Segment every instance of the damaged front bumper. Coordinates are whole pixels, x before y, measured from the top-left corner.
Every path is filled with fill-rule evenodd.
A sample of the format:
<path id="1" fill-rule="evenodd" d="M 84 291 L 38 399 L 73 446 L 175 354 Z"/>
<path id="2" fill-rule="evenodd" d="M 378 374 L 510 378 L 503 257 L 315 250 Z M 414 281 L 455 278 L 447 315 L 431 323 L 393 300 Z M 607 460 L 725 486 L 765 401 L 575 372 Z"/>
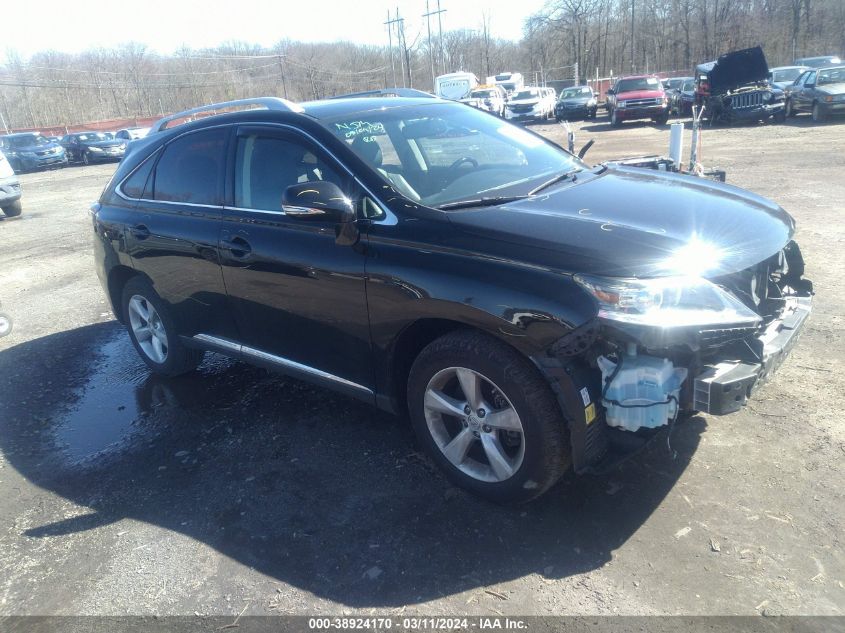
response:
<path id="1" fill-rule="evenodd" d="M 812 310 L 812 297 L 788 297 L 781 316 L 770 323 L 760 335 L 742 342 L 743 347 L 738 350 L 740 358 L 708 365 L 694 379 L 692 409 L 714 415 L 722 415 L 732 413 L 743 407 L 753 390 L 764 382 L 780 365 L 795 345 Z"/>

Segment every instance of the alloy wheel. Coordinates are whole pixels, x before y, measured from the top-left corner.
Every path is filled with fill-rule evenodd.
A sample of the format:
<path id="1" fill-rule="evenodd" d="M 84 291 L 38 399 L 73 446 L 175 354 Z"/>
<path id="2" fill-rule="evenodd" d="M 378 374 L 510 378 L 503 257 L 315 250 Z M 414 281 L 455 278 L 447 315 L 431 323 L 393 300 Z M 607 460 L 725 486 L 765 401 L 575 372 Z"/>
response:
<path id="1" fill-rule="evenodd" d="M 479 481 L 496 483 L 507 480 L 519 470 L 525 454 L 525 440 L 523 427 L 517 411 L 502 391 L 488 378 L 476 371 L 460 367 L 449 367 L 439 371 L 429 380 L 424 397 L 424 413 L 429 432 L 438 448 L 452 465 L 465 474 Z"/>
<path id="2" fill-rule="evenodd" d="M 168 342 L 166 330 L 160 316 L 151 302 L 141 295 L 133 295 L 128 304 L 128 314 L 131 328 L 134 336 L 141 350 L 155 363 L 162 364 L 166 361 L 168 352 Z"/>

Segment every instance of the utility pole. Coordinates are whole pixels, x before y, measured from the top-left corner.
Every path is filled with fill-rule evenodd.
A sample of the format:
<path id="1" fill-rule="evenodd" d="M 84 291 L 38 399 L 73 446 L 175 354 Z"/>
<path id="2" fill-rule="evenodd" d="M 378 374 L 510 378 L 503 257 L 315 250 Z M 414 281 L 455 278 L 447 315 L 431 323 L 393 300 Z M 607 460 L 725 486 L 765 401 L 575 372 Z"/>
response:
<path id="1" fill-rule="evenodd" d="M 406 80 L 406 52 L 404 42 L 404 19 L 400 17 L 398 6 L 396 9 L 396 17 L 391 19 L 388 10 L 388 19 L 386 23 L 389 29 L 389 38 L 392 38 L 392 28 L 395 23 L 397 26 L 397 44 L 400 49 L 400 61 L 403 80 L 403 87 L 407 87 Z M 392 39 L 390 39 L 391 53 L 391 62 L 393 65 L 392 43 Z M 395 66 L 393 70 L 394 81 L 394 85 L 398 85 L 396 83 Z M 410 76 L 410 66 L 407 69 L 407 75 Z"/>
<path id="2" fill-rule="evenodd" d="M 432 85 L 434 84 L 435 78 L 434 52 L 432 47 L 431 34 L 431 17 L 433 14 L 430 10 L 429 0 L 426 0 L 426 13 L 424 13 L 422 17 L 426 18 L 427 28 L 427 34 L 430 63 L 430 68 L 432 80 Z"/>
<path id="3" fill-rule="evenodd" d="M 387 21 L 383 24 L 387 25 L 389 42 L 390 57 L 393 81 L 393 87 L 397 86 L 396 77 L 396 71 L 394 57 L 394 52 L 392 42 L 393 25 L 395 22 L 395 20 L 391 20 L 389 10 L 388 8 L 387 15 Z"/>
<path id="4" fill-rule="evenodd" d="M 447 72 L 443 44 L 442 14 L 447 10 L 440 8 L 440 0 L 437 0 L 437 10 L 431 13 L 433 15 L 437 15 L 439 32 L 439 39 L 440 65 L 444 74 Z"/>
<path id="5" fill-rule="evenodd" d="M 281 78 L 283 89 L 283 95 L 285 99 L 288 99 L 288 95 L 286 83 L 286 80 L 282 56 L 282 54 L 278 54 L 277 58 L 279 66 Z"/>
<path id="6" fill-rule="evenodd" d="M 631 0 L 631 69 L 632 73 L 636 73 L 636 63 L 635 56 L 636 52 L 635 33 L 635 0 Z"/>
<path id="7" fill-rule="evenodd" d="M 411 61 L 405 37 L 404 24 L 404 18 L 399 17 L 399 11 L 397 6 L 396 13 L 396 19 L 398 23 L 398 35 L 400 40 L 402 59 L 404 68 L 403 79 L 403 87 L 412 87 Z"/>

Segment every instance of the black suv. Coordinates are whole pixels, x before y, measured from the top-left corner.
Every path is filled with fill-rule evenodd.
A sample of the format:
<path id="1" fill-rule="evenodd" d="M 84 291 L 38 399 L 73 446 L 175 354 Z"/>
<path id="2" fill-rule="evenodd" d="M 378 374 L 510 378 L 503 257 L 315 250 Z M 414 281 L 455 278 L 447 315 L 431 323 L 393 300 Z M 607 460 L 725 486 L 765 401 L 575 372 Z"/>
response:
<path id="1" fill-rule="evenodd" d="M 300 105 L 269 97 L 200 108 L 160 121 L 146 138 L 134 142 L 92 212 L 98 273 L 116 314 L 125 325 L 140 356 L 152 370 L 173 376 L 196 368 L 206 351 L 215 351 L 325 385 L 411 419 L 422 444 L 454 482 L 492 500 L 523 501 L 546 491 L 568 467 L 584 473 L 605 470 L 690 412 L 728 413 L 741 408 L 751 390 L 783 360 L 810 312 L 811 291 L 793 235 L 794 221 L 781 207 L 746 191 L 692 177 L 623 166 L 590 167 L 543 137 L 470 107 L 433 98 L 347 98 Z M 264 106 L 175 124 L 205 109 L 222 110 L 236 106 Z"/>

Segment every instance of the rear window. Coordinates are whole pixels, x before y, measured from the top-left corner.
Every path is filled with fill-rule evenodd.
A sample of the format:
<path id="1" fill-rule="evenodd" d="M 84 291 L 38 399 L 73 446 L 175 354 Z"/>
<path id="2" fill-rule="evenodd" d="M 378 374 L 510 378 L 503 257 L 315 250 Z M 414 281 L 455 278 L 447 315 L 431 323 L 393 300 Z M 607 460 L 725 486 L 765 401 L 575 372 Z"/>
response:
<path id="1" fill-rule="evenodd" d="M 227 132 L 226 128 L 216 128 L 187 134 L 178 138 L 167 145 L 155 169 L 153 192 L 153 199 L 161 201 L 216 205 L 222 204 L 222 187 L 225 165 L 225 149 Z"/>

